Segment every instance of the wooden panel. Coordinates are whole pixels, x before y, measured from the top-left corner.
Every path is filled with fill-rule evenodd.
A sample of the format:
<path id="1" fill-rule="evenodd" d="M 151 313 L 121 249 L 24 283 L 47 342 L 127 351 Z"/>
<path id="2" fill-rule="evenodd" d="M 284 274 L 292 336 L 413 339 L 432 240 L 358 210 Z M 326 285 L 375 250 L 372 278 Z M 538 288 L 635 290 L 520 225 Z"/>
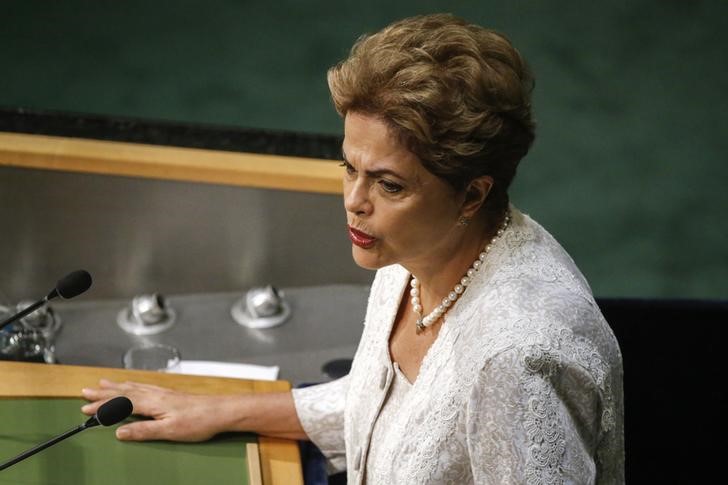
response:
<path id="1" fill-rule="evenodd" d="M 111 368 L 26 363 L 2 361 L 0 365 L 0 396 L 7 397 L 81 397 L 81 389 L 85 387 L 96 387 L 100 378 L 121 381 L 132 381 L 158 385 L 188 392 L 219 394 L 229 394 L 251 392 L 278 392 L 290 389 L 290 384 L 284 381 L 255 381 L 227 378 L 193 376 Z M 290 440 L 261 437 L 258 439 L 263 479 L 263 483 L 274 485 L 293 485 L 302 484 L 300 457 L 297 444 Z"/>
<path id="2" fill-rule="evenodd" d="M 333 194 L 341 193 L 341 169 L 335 161 L 303 158 L 152 145 L 0 132 L 0 165 L 111 175 L 131 176 L 149 178 L 300 191 Z"/>
<path id="3" fill-rule="evenodd" d="M 261 485 L 262 479 L 254 481 L 254 466 L 260 468 L 257 437 L 250 434 L 229 434 L 218 436 L 206 443 L 121 442 L 116 439 L 113 430 L 96 429 L 76 436 L 33 457 L 27 461 L 0 472 L 0 484 L 45 485 L 82 485 L 86 484 L 121 485 L 154 485 L 163 484 L 186 485 L 212 484 Z M 3 462 L 9 461 L 32 446 L 52 438 L 74 423 L 78 424 L 84 421 L 79 412 L 84 400 L 77 398 L 31 398 L 0 398 L 0 420 L 2 427 L 0 434 L 0 456 Z"/>

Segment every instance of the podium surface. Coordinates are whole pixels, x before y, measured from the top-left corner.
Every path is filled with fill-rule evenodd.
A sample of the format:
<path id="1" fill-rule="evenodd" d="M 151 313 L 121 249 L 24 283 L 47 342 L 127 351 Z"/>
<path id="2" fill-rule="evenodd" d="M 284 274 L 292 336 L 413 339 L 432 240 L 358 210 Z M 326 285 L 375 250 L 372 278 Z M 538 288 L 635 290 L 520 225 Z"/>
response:
<path id="1" fill-rule="evenodd" d="M 112 429 L 99 427 L 84 431 L 1 472 L 0 484 L 131 483 L 138 485 L 165 483 L 228 483 L 277 485 L 282 484 L 303 484 L 297 444 L 293 441 L 262 437 L 245 433 L 233 433 L 221 435 L 208 442 L 194 444 L 162 442 L 129 443 L 116 441 Z M 100 378 L 122 381 L 130 380 L 159 385 L 189 392 L 219 394 L 285 391 L 290 385 L 282 381 L 260 381 L 180 375 L 107 368 L 0 362 L 0 461 L 4 461 L 33 446 L 84 422 L 86 418 L 80 412 L 82 388 L 97 386 Z"/>

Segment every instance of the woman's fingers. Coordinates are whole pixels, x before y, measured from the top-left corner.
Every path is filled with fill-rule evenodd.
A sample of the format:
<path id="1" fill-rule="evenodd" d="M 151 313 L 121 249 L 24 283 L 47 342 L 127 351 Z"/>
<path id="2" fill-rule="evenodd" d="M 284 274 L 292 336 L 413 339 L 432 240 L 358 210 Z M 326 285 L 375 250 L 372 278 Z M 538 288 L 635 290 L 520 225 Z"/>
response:
<path id="1" fill-rule="evenodd" d="M 166 434 L 168 425 L 163 421 L 149 420 L 144 421 L 139 421 L 123 425 L 117 428 L 116 432 L 116 436 L 119 440 L 126 441 L 142 441 L 167 439 Z"/>
<path id="2" fill-rule="evenodd" d="M 116 396 L 121 395 L 118 390 L 107 388 L 85 388 L 81 390 L 83 398 L 91 402 L 81 407 L 81 410 L 84 414 L 91 415 L 95 414 L 97 410 L 103 403 Z"/>
<path id="3" fill-rule="evenodd" d="M 81 412 L 86 415 L 94 415 L 97 411 L 100 406 L 107 401 L 97 401 L 90 403 L 86 404 L 81 407 Z"/>
<path id="4" fill-rule="evenodd" d="M 81 391 L 84 398 L 90 401 L 107 400 L 112 397 L 122 394 L 118 391 L 109 389 L 85 388 Z"/>
<path id="5" fill-rule="evenodd" d="M 124 395 L 130 398 L 134 406 L 134 413 L 143 412 L 140 406 L 142 394 L 146 391 L 158 391 L 162 389 L 156 386 L 127 382 L 122 383 L 101 379 L 98 388 L 83 388 L 81 391 L 82 397 L 91 402 L 81 407 L 81 411 L 85 414 L 90 415 L 94 414 L 101 405 L 110 399 L 120 395 Z"/>
<path id="6" fill-rule="evenodd" d="M 149 390 L 153 390 L 157 391 L 166 389 L 155 385 L 135 382 L 133 381 L 117 382 L 105 379 L 101 379 L 99 382 L 99 387 L 103 389 L 116 390 L 121 392 L 136 389 Z"/>
<path id="7" fill-rule="evenodd" d="M 221 430 L 220 418 L 210 411 L 221 398 L 189 394 L 146 384 L 127 382 L 120 383 L 101 379 L 98 388 L 86 388 L 82 390 L 82 396 L 91 402 L 81 407 L 82 412 L 88 415 L 93 415 L 103 403 L 116 396 L 123 395 L 129 398 L 133 405 L 133 414 L 145 416 L 152 418 L 123 425 L 117 429 L 117 437 L 121 440 L 151 440 L 200 441 L 208 439 Z"/>
<path id="8" fill-rule="evenodd" d="M 114 388 L 119 386 L 121 384 L 114 381 L 109 380 L 105 379 L 100 379 L 99 384 L 100 388 Z"/>

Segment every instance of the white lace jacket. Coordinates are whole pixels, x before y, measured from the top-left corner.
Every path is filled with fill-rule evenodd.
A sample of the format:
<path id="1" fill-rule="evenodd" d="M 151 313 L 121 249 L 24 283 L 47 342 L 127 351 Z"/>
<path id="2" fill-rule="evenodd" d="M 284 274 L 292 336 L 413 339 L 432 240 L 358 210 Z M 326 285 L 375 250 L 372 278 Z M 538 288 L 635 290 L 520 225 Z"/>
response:
<path id="1" fill-rule="evenodd" d="M 362 337 L 349 375 L 333 382 L 293 391 L 297 412 L 308 437 L 325 453 L 333 470 L 347 469 L 348 483 L 429 484 L 532 484 L 579 483 L 618 484 L 624 482 L 622 367 L 618 344 L 594 301 L 586 281 L 561 246 L 538 224 L 512 207 L 512 223 L 502 238 L 498 239 L 471 285 L 446 315 L 441 331 L 422 363 L 418 378 L 397 404 L 397 409 L 387 409 L 386 429 L 375 433 L 386 438 L 373 443 L 371 438 L 386 403 L 395 374 L 388 350 L 389 333 L 410 276 L 400 265 L 379 269 L 372 286 Z M 368 470 L 370 449 L 378 446 L 376 470 Z"/>

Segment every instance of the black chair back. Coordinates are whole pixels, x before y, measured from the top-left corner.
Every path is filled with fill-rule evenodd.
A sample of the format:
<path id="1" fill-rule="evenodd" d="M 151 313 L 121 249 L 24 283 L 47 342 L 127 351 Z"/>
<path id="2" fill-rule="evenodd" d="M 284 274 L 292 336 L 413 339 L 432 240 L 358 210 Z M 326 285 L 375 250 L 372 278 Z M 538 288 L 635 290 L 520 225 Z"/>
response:
<path id="1" fill-rule="evenodd" d="M 596 299 L 621 346 L 624 368 L 626 472 L 627 484 L 711 483 L 725 475 L 726 435 L 728 419 L 726 365 L 728 361 L 728 301 L 609 299 Z"/>

